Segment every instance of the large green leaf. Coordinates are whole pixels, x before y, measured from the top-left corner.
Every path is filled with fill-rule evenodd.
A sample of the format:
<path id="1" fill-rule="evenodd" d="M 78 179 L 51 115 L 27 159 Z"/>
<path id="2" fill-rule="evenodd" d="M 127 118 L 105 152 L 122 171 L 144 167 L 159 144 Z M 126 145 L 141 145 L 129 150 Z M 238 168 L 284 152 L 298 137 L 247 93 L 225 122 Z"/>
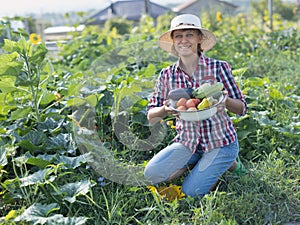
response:
<path id="1" fill-rule="evenodd" d="M 40 154 L 35 157 L 45 160 L 44 161 L 52 162 L 57 156 L 57 154 Z M 26 152 L 25 154 L 27 154 Z"/>
<path id="2" fill-rule="evenodd" d="M 252 111 L 251 114 L 253 118 L 254 119 L 262 126 L 271 127 L 275 125 L 276 125 L 276 121 L 269 119 L 268 114 L 270 113 L 267 111 Z"/>
<path id="3" fill-rule="evenodd" d="M 57 135 L 52 137 L 47 138 L 46 143 L 46 149 L 51 150 L 56 150 L 65 149 L 66 151 L 73 147 L 71 144 L 70 146 L 71 138 L 70 134 L 66 133 L 61 133 Z"/>
<path id="4" fill-rule="evenodd" d="M 34 151 L 38 151 L 43 149 L 44 148 L 44 144 L 43 143 L 40 145 L 35 145 L 31 142 L 29 141 L 31 140 L 28 140 L 24 139 L 26 140 L 22 140 L 18 143 L 16 144 L 20 147 L 26 150 Z"/>
<path id="5" fill-rule="evenodd" d="M 14 135 L 15 136 L 19 146 L 25 149 L 30 150 L 37 150 L 41 148 L 45 145 L 45 141 L 47 137 L 46 134 L 40 131 L 36 131 L 32 130 L 23 136 L 19 136 L 16 132 Z"/>
<path id="6" fill-rule="evenodd" d="M 31 77 L 30 76 L 28 73 L 29 72 L 20 71 L 18 75 L 15 80 L 15 86 L 19 86 L 26 87 L 34 85 L 34 86 L 38 85 L 38 80 Z"/>
<path id="7" fill-rule="evenodd" d="M 85 217 L 65 217 L 62 215 L 58 214 L 47 218 L 47 225 L 54 225 L 52 224 L 59 225 L 82 225 L 87 223 L 85 222 L 89 219 Z"/>
<path id="8" fill-rule="evenodd" d="M 15 77 L 2 77 L 0 81 L 0 89 L 3 93 L 4 96 L 7 93 L 9 93 L 18 89 L 17 88 L 15 85 Z M 2 96 L 1 99 L 3 99 Z"/>
<path id="9" fill-rule="evenodd" d="M 59 225 L 81 225 L 86 223 L 87 219 L 88 218 L 82 217 L 64 217 L 63 215 L 59 214 L 52 214 L 56 211 L 60 209 L 59 205 L 56 203 L 47 204 L 35 203 L 28 208 L 19 216 L 15 219 L 15 222 L 29 222 L 30 224 L 37 225 L 43 224 L 52 225 L 54 224 Z"/>
<path id="10" fill-rule="evenodd" d="M 84 99 L 76 97 L 77 98 L 72 98 L 68 100 L 66 105 L 67 107 L 76 106 L 80 106 L 86 103 L 86 101 Z"/>
<path id="11" fill-rule="evenodd" d="M 18 55 L 15 51 L 14 53 L 8 54 L 0 55 L 0 63 L 1 61 L 0 68 L 0 76 L 5 76 L 9 75 L 18 76 L 19 72 L 23 67 L 23 63 L 16 60 L 18 56 Z"/>
<path id="12" fill-rule="evenodd" d="M 7 116 L 11 110 L 15 109 L 17 106 L 11 106 L 7 105 L 3 104 L 5 105 L 0 104 L 0 115 Z M 3 120 L 6 120 L 6 117 L 4 117 Z M 1 117 L 0 119 L 1 121 Z"/>
<path id="13" fill-rule="evenodd" d="M 4 40 L 4 44 L 3 49 L 8 52 L 22 52 L 23 48 L 22 42 L 23 43 L 25 42 L 24 39 L 24 38 L 22 38 L 17 42 L 7 39 Z"/>
<path id="14" fill-rule="evenodd" d="M 131 107 L 131 111 L 134 112 L 138 112 L 146 109 L 147 103 L 148 105 L 148 100 L 144 99 L 141 99 L 137 100 L 137 102 Z"/>
<path id="15" fill-rule="evenodd" d="M 91 187 L 95 185 L 88 180 L 83 180 L 85 181 L 81 181 L 73 183 L 69 183 L 62 186 L 58 188 L 60 192 L 60 194 L 64 195 L 64 199 L 69 202 L 72 203 L 73 203 L 76 201 L 76 197 L 81 195 L 85 195 L 89 192 Z M 59 193 L 54 193 L 57 194 Z"/>
<path id="16" fill-rule="evenodd" d="M 146 68 L 140 72 L 142 72 L 141 76 L 142 74 L 142 77 L 148 78 L 152 78 L 155 73 L 156 73 L 157 69 L 157 68 L 154 64 L 150 63 L 149 63 L 147 67 L 148 68 Z"/>
<path id="17" fill-rule="evenodd" d="M 247 67 L 244 67 L 240 68 L 232 70 L 232 74 L 235 76 L 241 76 L 249 69 Z"/>
<path id="18" fill-rule="evenodd" d="M 47 222 L 47 218 L 51 213 L 60 209 L 59 205 L 57 203 L 45 204 L 35 203 L 25 210 L 22 215 L 18 216 L 15 220 L 16 222 L 25 221 L 29 222 L 33 222 L 33 224 L 44 224 Z"/>
<path id="19" fill-rule="evenodd" d="M 79 167 L 82 163 L 84 163 L 92 161 L 93 157 L 92 157 L 91 153 L 87 153 L 82 155 L 74 157 L 63 156 L 63 155 L 57 157 L 59 163 L 63 163 L 66 167 L 75 169 L 75 168 Z"/>
<path id="20" fill-rule="evenodd" d="M 39 44 L 35 46 L 36 48 L 33 55 L 29 58 L 29 61 L 36 64 L 40 64 L 45 58 L 46 55 L 48 51 L 44 44 L 42 43 L 43 44 Z"/>
<path id="21" fill-rule="evenodd" d="M 245 85 L 246 84 L 251 87 L 262 87 L 266 84 L 269 84 L 270 82 L 269 78 L 265 77 L 266 78 L 253 77 L 249 77 L 251 78 L 247 78 L 245 81 Z"/>
<path id="22" fill-rule="evenodd" d="M 85 98 L 87 102 L 92 107 L 96 107 L 97 103 L 97 96 L 95 95 L 90 95 Z"/>
<path id="23" fill-rule="evenodd" d="M 22 118 L 26 118 L 31 111 L 32 113 L 32 107 L 28 106 L 29 107 L 20 108 L 16 110 L 11 112 L 11 120 L 16 120 Z"/>
<path id="24" fill-rule="evenodd" d="M 40 101 L 40 105 L 47 105 L 55 100 L 55 95 L 52 93 L 46 90 L 42 93 L 42 95 Z"/>
<path id="25" fill-rule="evenodd" d="M 21 178 L 20 179 L 20 183 L 21 181 L 20 187 L 29 186 L 29 185 L 38 184 L 43 184 L 46 180 L 47 176 L 51 171 L 51 169 L 42 169 L 44 170 L 40 170 L 28 176 Z"/>
<path id="26" fill-rule="evenodd" d="M 24 156 L 26 159 L 26 163 L 32 165 L 38 166 L 39 168 L 43 169 L 50 164 L 51 164 L 51 162 L 54 158 L 53 154 L 52 157 L 48 156 L 48 160 L 44 159 L 47 157 L 38 157 L 40 156 L 35 157 L 30 154 L 30 152 L 26 152 L 24 155 Z"/>
<path id="27" fill-rule="evenodd" d="M 284 95 L 277 89 L 273 87 L 269 87 L 268 89 L 270 97 L 276 100 L 280 100 L 284 99 Z"/>
<path id="28" fill-rule="evenodd" d="M 48 131 L 52 133 L 55 130 L 57 130 L 62 127 L 64 121 L 62 120 L 64 119 L 57 121 L 51 117 L 47 117 L 45 121 L 40 123 L 39 122 L 38 129 L 41 131 Z"/>

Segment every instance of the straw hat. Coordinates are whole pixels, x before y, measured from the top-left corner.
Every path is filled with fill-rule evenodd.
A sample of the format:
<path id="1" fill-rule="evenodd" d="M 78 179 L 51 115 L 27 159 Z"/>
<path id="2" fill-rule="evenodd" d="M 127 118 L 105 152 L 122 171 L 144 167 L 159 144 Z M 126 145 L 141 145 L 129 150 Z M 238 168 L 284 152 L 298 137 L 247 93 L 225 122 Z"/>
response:
<path id="1" fill-rule="evenodd" d="M 200 19 L 196 16 L 191 14 L 182 14 L 172 19 L 171 23 L 171 27 L 168 31 L 164 33 L 159 37 L 158 42 L 159 46 L 164 50 L 174 55 L 176 55 L 173 48 L 173 41 L 171 37 L 171 32 L 175 30 L 184 29 L 197 29 L 201 31 L 203 35 L 200 43 L 203 50 L 203 51 L 207 51 L 212 48 L 215 44 L 216 42 L 216 38 L 214 34 L 208 30 L 201 27 L 201 23 Z"/>

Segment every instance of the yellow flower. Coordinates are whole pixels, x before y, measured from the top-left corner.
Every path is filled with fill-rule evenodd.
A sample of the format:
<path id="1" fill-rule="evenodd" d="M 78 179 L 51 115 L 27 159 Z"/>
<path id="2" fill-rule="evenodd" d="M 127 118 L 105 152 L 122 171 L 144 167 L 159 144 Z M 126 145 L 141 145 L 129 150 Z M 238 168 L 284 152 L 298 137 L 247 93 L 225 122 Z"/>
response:
<path id="1" fill-rule="evenodd" d="M 157 188 L 153 186 L 148 186 L 148 187 L 152 193 L 156 196 L 158 196 L 162 199 L 166 199 L 168 201 L 172 201 L 176 199 L 180 199 L 184 197 L 185 197 L 185 195 L 181 190 L 181 186 L 174 185 L 170 184 L 169 186 L 162 186 Z"/>
<path id="2" fill-rule="evenodd" d="M 219 10 L 216 14 L 216 19 L 219 23 L 220 22 L 222 21 L 222 15 L 220 11 Z"/>
<path id="3" fill-rule="evenodd" d="M 170 126 L 174 125 L 173 124 L 173 121 L 171 120 L 169 121 L 167 121 L 167 125 Z"/>
<path id="4" fill-rule="evenodd" d="M 55 101 L 58 102 L 62 97 L 62 95 L 60 93 L 56 92 L 54 94 L 55 97 Z"/>
<path id="5" fill-rule="evenodd" d="M 172 124 L 171 129 L 176 129 L 176 127 L 177 126 L 173 125 Z"/>
<path id="6" fill-rule="evenodd" d="M 152 193 L 156 193 L 156 187 L 152 186 L 153 185 L 149 185 L 147 186 Z"/>
<path id="7" fill-rule="evenodd" d="M 41 36 L 35 33 L 31 33 L 33 34 L 30 34 L 30 41 L 34 44 L 39 44 L 37 43 L 41 42 Z"/>

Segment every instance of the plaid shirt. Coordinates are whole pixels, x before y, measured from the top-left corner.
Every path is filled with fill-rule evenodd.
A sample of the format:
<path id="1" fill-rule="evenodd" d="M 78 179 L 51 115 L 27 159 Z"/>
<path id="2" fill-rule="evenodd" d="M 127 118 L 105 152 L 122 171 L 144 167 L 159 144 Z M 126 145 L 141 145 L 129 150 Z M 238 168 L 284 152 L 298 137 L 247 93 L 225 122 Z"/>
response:
<path id="1" fill-rule="evenodd" d="M 161 70 L 160 74 L 156 83 L 155 90 L 149 100 L 148 110 L 154 107 L 158 107 L 163 105 L 164 101 L 168 99 L 168 95 L 170 90 L 178 88 L 198 88 L 204 81 L 211 80 L 213 84 L 215 82 L 222 82 L 225 88 L 228 92 L 228 96 L 235 99 L 240 99 L 244 105 L 244 112 L 240 115 L 245 115 L 247 106 L 245 99 L 236 83 L 232 74 L 230 66 L 227 62 L 213 59 L 200 55 L 197 69 L 191 77 L 184 72 L 180 66 L 178 61 L 174 64 Z M 217 148 L 227 145 L 236 140 L 237 136 L 236 130 L 233 123 L 227 114 L 225 110 L 220 110 L 215 115 L 208 119 L 201 121 L 195 121 L 191 122 L 178 119 L 176 125 L 177 134 L 173 142 L 179 142 L 185 145 L 193 152 L 200 148 L 205 152 Z"/>

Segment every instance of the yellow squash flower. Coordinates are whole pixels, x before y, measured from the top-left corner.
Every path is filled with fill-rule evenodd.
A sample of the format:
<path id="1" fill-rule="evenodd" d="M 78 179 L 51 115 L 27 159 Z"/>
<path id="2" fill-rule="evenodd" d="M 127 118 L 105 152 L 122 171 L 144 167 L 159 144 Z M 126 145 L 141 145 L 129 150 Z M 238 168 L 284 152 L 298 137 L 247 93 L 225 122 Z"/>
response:
<path id="1" fill-rule="evenodd" d="M 181 186 L 177 186 L 177 185 L 170 184 L 169 186 L 162 186 L 157 188 L 153 186 L 149 185 L 148 187 L 152 193 L 156 196 L 158 196 L 162 199 L 164 199 L 168 201 L 172 201 L 176 199 L 180 199 L 184 197 L 185 197 L 185 195 L 181 190 Z"/>
<path id="2" fill-rule="evenodd" d="M 173 124 L 173 122 L 174 121 L 171 120 L 167 121 L 167 125 L 170 126 L 174 125 Z"/>
<path id="3" fill-rule="evenodd" d="M 31 33 L 33 34 L 30 34 L 30 41 L 34 44 L 39 44 L 37 43 L 41 42 L 41 36 L 35 33 Z"/>

